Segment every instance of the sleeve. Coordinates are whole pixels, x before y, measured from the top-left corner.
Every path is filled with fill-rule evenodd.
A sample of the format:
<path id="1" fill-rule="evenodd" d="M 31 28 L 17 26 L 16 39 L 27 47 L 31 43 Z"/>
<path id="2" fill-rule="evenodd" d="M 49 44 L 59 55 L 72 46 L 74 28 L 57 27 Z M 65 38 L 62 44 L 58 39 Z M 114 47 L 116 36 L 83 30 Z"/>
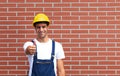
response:
<path id="1" fill-rule="evenodd" d="M 65 57 L 64 51 L 62 45 L 61 44 L 56 42 L 55 48 L 56 52 L 56 59 L 64 59 Z"/>
<path id="2" fill-rule="evenodd" d="M 23 46 L 24 52 L 25 52 L 28 46 L 32 46 L 34 44 L 31 42 L 26 42 Z"/>

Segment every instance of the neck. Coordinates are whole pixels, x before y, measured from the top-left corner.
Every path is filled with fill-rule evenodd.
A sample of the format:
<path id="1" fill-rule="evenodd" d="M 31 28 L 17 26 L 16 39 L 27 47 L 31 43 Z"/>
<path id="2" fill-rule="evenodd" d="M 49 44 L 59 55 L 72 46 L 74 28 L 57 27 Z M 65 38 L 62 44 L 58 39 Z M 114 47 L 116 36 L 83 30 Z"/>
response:
<path id="1" fill-rule="evenodd" d="M 44 42 L 43 43 L 48 41 L 50 39 L 47 37 L 45 38 L 38 38 L 36 39 L 40 42 Z"/>

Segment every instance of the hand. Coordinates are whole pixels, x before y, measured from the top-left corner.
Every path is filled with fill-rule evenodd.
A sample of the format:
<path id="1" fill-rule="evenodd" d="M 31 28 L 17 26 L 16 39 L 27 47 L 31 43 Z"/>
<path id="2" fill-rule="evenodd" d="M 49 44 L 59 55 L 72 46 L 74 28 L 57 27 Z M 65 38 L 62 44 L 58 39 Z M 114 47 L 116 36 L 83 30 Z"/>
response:
<path id="1" fill-rule="evenodd" d="M 28 55 L 32 55 L 35 54 L 36 50 L 36 46 L 34 45 L 32 46 L 28 46 L 26 50 L 26 54 Z"/>

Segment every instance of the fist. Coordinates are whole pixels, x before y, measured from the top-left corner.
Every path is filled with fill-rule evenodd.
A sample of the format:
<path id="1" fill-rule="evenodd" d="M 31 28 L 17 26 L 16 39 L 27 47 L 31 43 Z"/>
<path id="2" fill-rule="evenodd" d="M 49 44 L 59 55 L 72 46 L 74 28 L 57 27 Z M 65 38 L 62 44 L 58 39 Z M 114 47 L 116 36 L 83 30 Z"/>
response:
<path id="1" fill-rule="evenodd" d="M 36 50 L 36 46 L 34 45 L 32 46 L 28 46 L 26 50 L 26 54 L 28 55 L 32 55 L 35 54 Z"/>

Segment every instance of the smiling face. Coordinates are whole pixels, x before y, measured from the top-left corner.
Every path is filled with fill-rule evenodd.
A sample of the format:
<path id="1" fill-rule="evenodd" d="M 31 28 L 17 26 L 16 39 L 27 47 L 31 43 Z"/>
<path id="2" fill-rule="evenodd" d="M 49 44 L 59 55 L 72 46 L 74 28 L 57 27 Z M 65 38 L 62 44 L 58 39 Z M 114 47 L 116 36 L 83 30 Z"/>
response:
<path id="1" fill-rule="evenodd" d="M 48 24 L 43 23 L 40 23 L 36 24 L 36 25 L 35 29 L 37 34 L 37 38 L 42 39 L 43 39 L 47 38 L 48 32 L 48 27 L 50 27 L 46 25 Z"/>

